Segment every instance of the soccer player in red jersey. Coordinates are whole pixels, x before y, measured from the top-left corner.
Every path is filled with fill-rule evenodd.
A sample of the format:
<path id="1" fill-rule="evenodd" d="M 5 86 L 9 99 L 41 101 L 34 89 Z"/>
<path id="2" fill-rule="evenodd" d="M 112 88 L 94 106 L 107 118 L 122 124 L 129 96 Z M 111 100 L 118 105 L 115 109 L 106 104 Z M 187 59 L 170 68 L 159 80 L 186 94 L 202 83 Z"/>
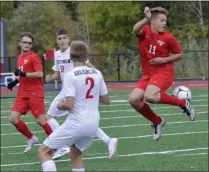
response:
<path id="1" fill-rule="evenodd" d="M 136 111 L 140 113 L 147 119 L 152 122 L 155 130 L 153 137 L 153 140 L 158 140 L 162 134 L 162 129 L 166 122 L 165 120 L 160 118 L 156 113 L 152 111 L 148 104 L 144 102 L 163 104 L 167 104 L 171 105 L 178 106 L 184 110 L 188 116 L 191 121 L 195 121 L 195 112 L 189 100 L 185 100 L 177 98 L 167 94 L 166 91 L 172 84 L 174 80 L 174 62 L 181 60 L 183 56 L 181 47 L 175 38 L 172 34 L 165 30 L 168 12 L 167 10 L 161 7 L 151 8 L 145 7 L 144 11 L 145 15 L 145 18 L 135 24 L 133 30 L 136 35 L 138 39 L 138 45 L 139 51 L 141 58 L 141 62 L 143 74 L 141 78 L 138 82 L 136 88 L 132 92 L 129 97 L 129 101 L 131 105 Z"/>
<path id="2" fill-rule="evenodd" d="M 10 122 L 14 125 L 19 132 L 29 139 L 28 144 L 24 152 L 30 151 L 32 147 L 39 139 L 35 136 L 34 136 L 27 126 L 20 118 L 21 115 L 25 115 L 30 109 L 38 124 L 43 127 L 43 128 L 48 136 L 52 133 L 52 129 L 48 124 L 44 116 L 45 112 L 44 97 L 44 87 L 41 78 L 43 77 L 42 66 L 40 57 L 31 51 L 32 45 L 34 38 L 32 34 L 27 32 L 21 34 L 20 39 L 21 54 L 18 56 L 17 63 L 17 67 L 15 70 L 15 75 L 19 78 L 14 81 L 10 82 L 7 87 L 11 89 L 19 82 L 18 96 L 13 105 L 11 114 L 10 118 Z"/>

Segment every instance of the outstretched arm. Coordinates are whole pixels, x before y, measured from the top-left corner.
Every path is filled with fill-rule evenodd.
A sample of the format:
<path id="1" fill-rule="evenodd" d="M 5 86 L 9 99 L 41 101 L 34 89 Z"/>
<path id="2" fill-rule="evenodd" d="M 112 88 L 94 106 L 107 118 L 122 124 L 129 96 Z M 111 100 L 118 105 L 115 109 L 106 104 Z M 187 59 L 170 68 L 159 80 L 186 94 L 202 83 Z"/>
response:
<path id="1" fill-rule="evenodd" d="M 146 6 L 144 10 L 145 18 L 141 20 L 134 25 L 133 32 L 138 36 L 140 36 L 142 34 L 142 30 L 143 26 L 147 24 L 151 17 L 151 13 L 149 8 L 147 7 Z"/>

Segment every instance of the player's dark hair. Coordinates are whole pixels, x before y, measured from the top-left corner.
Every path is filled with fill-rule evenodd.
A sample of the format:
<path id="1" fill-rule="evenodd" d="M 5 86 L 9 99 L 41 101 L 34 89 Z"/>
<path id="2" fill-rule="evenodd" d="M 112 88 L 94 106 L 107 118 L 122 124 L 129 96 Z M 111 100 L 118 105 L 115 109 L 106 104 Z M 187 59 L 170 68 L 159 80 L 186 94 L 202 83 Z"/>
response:
<path id="1" fill-rule="evenodd" d="M 165 8 L 159 7 L 154 7 L 156 8 L 151 8 L 150 11 L 152 15 L 152 17 L 155 17 L 159 14 L 165 14 L 163 15 L 168 16 L 168 12 Z"/>
<path id="2" fill-rule="evenodd" d="M 59 28 L 56 32 L 56 36 L 61 35 L 68 35 L 68 31 L 64 28 Z"/>
<path id="3" fill-rule="evenodd" d="M 34 39 L 34 37 L 31 32 L 21 32 L 20 35 L 20 39 L 21 39 L 26 36 L 27 37 L 31 38 L 33 43 Z"/>
<path id="4" fill-rule="evenodd" d="M 85 62 L 87 59 L 89 53 L 89 49 L 87 44 L 85 42 L 81 41 L 72 41 L 70 45 L 70 56 L 73 61 L 81 62 Z"/>

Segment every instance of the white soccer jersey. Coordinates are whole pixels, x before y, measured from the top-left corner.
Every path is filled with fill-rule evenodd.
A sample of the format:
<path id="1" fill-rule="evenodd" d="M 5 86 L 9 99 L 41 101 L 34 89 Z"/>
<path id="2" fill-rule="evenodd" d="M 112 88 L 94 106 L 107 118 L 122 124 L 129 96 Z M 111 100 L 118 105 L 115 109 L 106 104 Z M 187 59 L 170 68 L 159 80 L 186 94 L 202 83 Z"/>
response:
<path id="1" fill-rule="evenodd" d="M 59 50 L 55 52 L 54 65 L 52 69 L 55 71 L 59 71 L 60 72 L 60 76 L 62 83 L 64 80 L 64 76 L 67 72 L 71 71 L 74 67 L 73 63 L 70 58 L 70 47 L 63 52 L 60 51 L 62 50 Z"/>
<path id="2" fill-rule="evenodd" d="M 98 108 L 99 104 L 99 97 L 107 94 L 108 92 L 107 88 L 102 75 L 101 72 L 96 69 L 93 69 L 86 66 L 82 66 L 80 67 L 76 67 L 71 71 L 66 74 L 64 80 L 64 85 L 63 90 L 65 97 L 67 97 L 71 96 L 75 97 L 74 106 L 73 110 L 69 111 L 69 114 L 67 118 L 71 121 L 73 121 L 79 125 L 80 124 L 86 124 L 90 122 L 93 125 L 99 125 L 99 121 L 100 117 Z"/>

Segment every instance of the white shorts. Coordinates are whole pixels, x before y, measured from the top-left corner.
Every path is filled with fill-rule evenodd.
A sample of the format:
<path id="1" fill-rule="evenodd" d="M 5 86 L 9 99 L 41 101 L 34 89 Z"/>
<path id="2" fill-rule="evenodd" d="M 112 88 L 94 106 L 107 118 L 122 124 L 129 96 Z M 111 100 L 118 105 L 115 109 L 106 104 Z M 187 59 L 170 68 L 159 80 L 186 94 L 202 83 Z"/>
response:
<path id="1" fill-rule="evenodd" d="M 57 103 L 60 101 L 65 99 L 64 93 L 61 91 L 54 99 L 52 102 L 48 111 L 47 114 L 52 117 L 59 117 L 64 116 L 68 114 L 68 111 L 63 110 L 59 110 L 57 107 Z"/>
<path id="2" fill-rule="evenodd" d="M 90 147 L 97 132 L 98 128 L 98 126 L 93 126 L 89 125 L 86 127 L 82 125 L 79 126 L 72 123 L 70 123 L 70 124 L 65 121 L 60 127 L 56 129 L 53 133 L 49 135 L 43 143 L 46 146 L 52 149 L 58 149 L 62 147 L 67 145 L 71 146 L 74 145 L 82 152 L 89 148 Z"/>

